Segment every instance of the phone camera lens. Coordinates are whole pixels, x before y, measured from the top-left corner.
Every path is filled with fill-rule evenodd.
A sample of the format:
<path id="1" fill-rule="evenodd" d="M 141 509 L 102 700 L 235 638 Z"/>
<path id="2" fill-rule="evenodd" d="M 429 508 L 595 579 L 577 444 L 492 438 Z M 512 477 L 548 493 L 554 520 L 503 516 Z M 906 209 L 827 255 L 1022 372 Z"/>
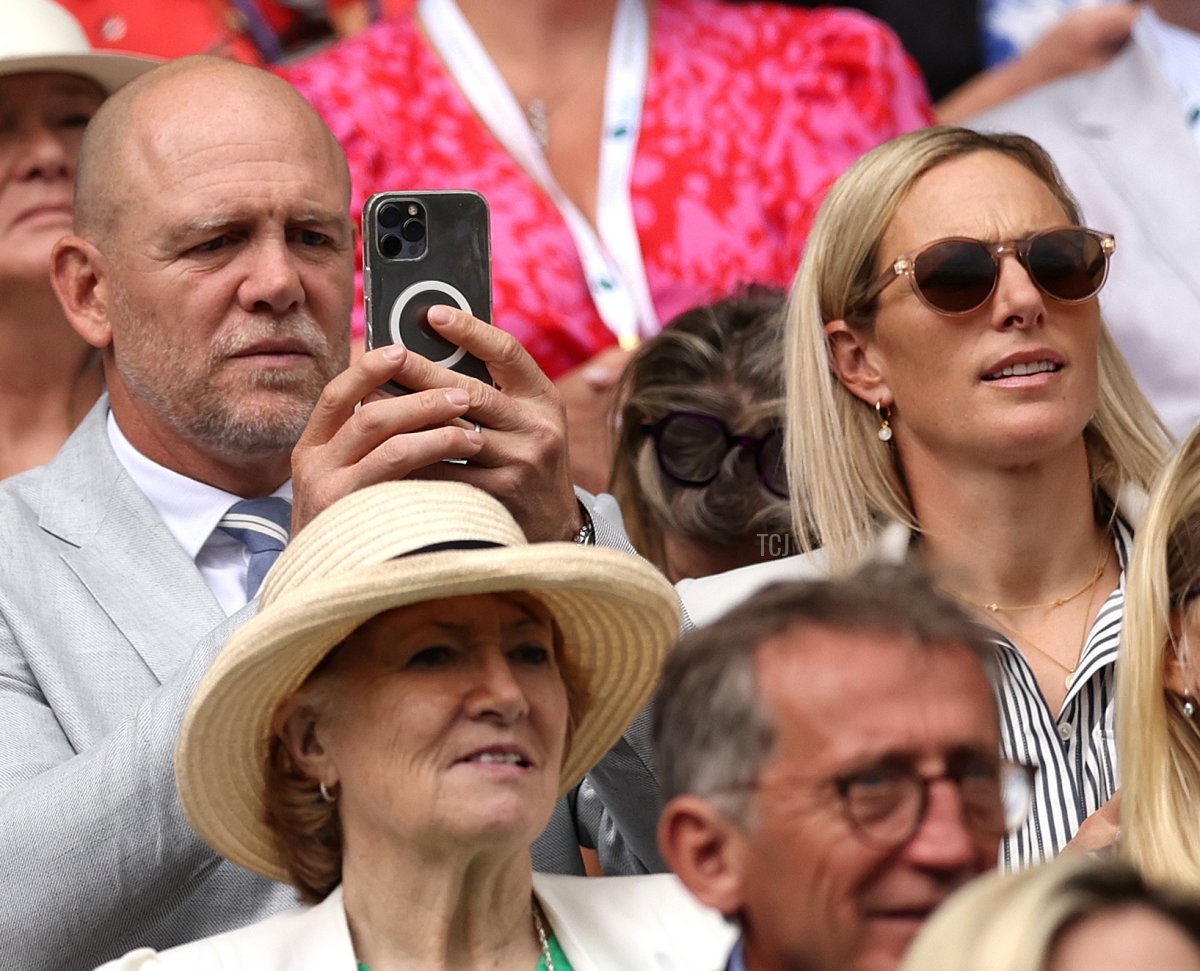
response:
<path id="1" fill-rule="evenodd" d="M 403 248 L 403 242 L 400 237 L 394 234 L 387 234 L 380 239 L 379 244 L 379 248 L 382 255 L 386 258 L 392 259 L 399 256 Z"/>
<path id="2" fill-rule="evenodd" d="M 379 212 L 378 219 L 379 224 L 386 228 L 393 228 L 399 225 L 403 214 L 401 208 L 395 205 L 388 204 L 382 207 Z"/>
<path id="3" fill-rule="evenodd" d="M 425 225 L 419 218 L 410 218 L 404 222 L 401 233 L 404 239 L 410 242 L 415 242 L 424 238 L 425 234 Z"/>

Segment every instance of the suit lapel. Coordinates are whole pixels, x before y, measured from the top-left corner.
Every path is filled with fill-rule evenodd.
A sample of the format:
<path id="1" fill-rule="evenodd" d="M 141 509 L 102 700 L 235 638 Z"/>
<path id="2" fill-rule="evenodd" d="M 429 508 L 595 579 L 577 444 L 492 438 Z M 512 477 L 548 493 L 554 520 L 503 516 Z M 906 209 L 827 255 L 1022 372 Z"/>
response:
<path id="1" fill-rule="evenodd" d="M 1148 228 L 1146 236 L 1156 248 L 1158 258 L 1171 265 L 1200 298 L 1200 274 L 1196 274 L 1196 233 L 1192 218 L 1181 218 L 1181 213 L 1200 213 L 1200 151 L 1183 118 L 1178 98 L 1154 63 L 1153 54 L 1135 38 L 1107 69 L 1097 73 L 1094 90 L 1081 111 L 1078 122 L 1080 132 L 1095 154 L 1096 164 L 1110 182 L 1110 191 L 1123 200 L 1130 213 Z"/>
<path id="2" fill-rule="evenodd" d="M 64 561 L 161 683 L 169 677 L 203 635 L 224 620 L 224 615 L 192 561 L 175 540 L 152 507 L 121 466 L 109 444 L 106 429 L 107 399 L 103 397 L 48 467 L 44 479 L 44 500 L 40 526 L 71 546 L 62 553 Z"/>

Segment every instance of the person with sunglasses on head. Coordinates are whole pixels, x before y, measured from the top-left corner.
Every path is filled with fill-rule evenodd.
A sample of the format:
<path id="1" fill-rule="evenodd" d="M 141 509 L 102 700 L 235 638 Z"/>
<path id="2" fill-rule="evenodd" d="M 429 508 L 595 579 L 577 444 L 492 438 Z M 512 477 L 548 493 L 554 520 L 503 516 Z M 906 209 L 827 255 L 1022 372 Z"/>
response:
<path id="1" fill-rule="evenodd" d="M 616 392 L 619 409 L 609 491 L 618 501 L 628 534 L 636 549 L 674 581 L 719 572 L 798 549 L 791 534 L 783 453 L 783 390 L 781 354 L 783 290 L 753 284 L 711 304 L 694 308 L 673 319 L 664 331 L 642 344 L 624 371 Z"/>
<path id="2" fill-rule="evenodd" d="M 818 554 L 679 585 L 692 618 L 700 623 L 774 577 L 814 570 L 843 571 L 868 555 L 918 559 L 989 629 L 1001 648 L 999 692 L 1004 755 L 1040 768 L 1033 811 L 1025 824 L 1001 843 L 1001 864 L 1012 868 L 1055 856 L 1089 822 L 1082 844 L 1108 828 L 1119 781 L 1114 726 L 1114 673 L 1124 600 L 1123 576 L 1143 495 L 1164 460 L 1169 438 L 1102 322 L 1098 297 L 1117 241 L 1088 226 L 1048 155 L 1030 138 L 936 126 L 894 140 L 867 154 L 838 181 L 823 204 L 791 294 L 786 324 L 787 452 L 793 521 L 812 525 L 797 538 Z"/>

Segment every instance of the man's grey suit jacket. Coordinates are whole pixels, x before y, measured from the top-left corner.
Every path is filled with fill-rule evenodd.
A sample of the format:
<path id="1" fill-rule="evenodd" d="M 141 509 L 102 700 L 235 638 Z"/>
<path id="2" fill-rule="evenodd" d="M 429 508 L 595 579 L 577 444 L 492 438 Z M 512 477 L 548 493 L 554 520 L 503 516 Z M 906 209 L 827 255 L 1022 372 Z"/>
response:
<path id="1" fill-rule="evenodd" d="M 189 558 L 117 460 L 106 435 L 107 400 L 103 397 L 50 464 L 0 483 L 0 970 L 89 969 L 138 945 L 163 948 L 250 922 L 295 903 L 294 891 L 219 859 L 191 830 L 178 799 L 173 776 L 173 749 L 179 725 L 195 687 L 230 632 L 253 612 L 253 604 L 227 619 Z M 534 847 L 538 869 L 579 872 L 578 843 L 596 840 L 613 871 L 661 869 L 652 837 L 661 798 L 649 757 L 644 715 L 580 791 L 558 805 L 550 828 Z M 622 546 L 623 533 L 597 517 L 600 541 Z"/>
<path id="2" fill-rule="evenodd" d="M 1106 67 L 1048 84 L 971 120 L 971 128 L 1016 131 L 1033 137 L 1051 153 L 1080 204 L 1088 226 L 1115 234 L 1118 245 L 1101 302 L 1103 316 L 1141 385 L 1169 427 L 1182 436 L 1200 419 L 1200 383 L 1196 379 L 1196 362 L 1200 357 L 1200 166 L 1200 151 L 1187 125 L 1181 101 L 1155 62 L 1156 56 L 1136 31 L 1134 38 Z"/>

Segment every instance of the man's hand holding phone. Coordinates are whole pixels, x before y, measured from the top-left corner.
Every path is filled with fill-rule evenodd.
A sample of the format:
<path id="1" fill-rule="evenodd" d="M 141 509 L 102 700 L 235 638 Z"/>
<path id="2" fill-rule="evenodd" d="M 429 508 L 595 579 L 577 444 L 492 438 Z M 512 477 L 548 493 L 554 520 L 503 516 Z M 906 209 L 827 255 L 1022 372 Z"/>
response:
<path id="1" fill-rule="evenodd" d="M 483 361 L 495 386 L 439 366 L 395 344 L 369 351 L 326 387 L 293 454 L 293 532 L 335 500 L 365 485 L 411 476 L 462 481 L 483 489 L 503 501 L 531 541 L 570 539 L 579 528 L 581 519 L 570 478 L 564 410 L 556 388 L 514 337 L 456 308 L 439 305 L 428 310 L 428 323 L 443 337 Z M 376 390 L 389 379 L 414 393 L 392 397 Z M 467 459 L 467 465 L 446 464 L 446 459 Z"/>
<path id="2" fill-rule="evenodd" d="M 387 191 L 373 194 L 362 208 L 364 289 L 368 349 L 397 343 L 441 366 L 487 382 L 491 380 L 484 362 L 466 349 L 446 340 L 427 320 L 428 310 L 434 305 L 450 305 L 487 323 L 491 320 L 490 222 L 487 202 L 481 194 L 469 190 Z M 397 395 L 415 390 L 391 381 L 384 389 Z"/>

